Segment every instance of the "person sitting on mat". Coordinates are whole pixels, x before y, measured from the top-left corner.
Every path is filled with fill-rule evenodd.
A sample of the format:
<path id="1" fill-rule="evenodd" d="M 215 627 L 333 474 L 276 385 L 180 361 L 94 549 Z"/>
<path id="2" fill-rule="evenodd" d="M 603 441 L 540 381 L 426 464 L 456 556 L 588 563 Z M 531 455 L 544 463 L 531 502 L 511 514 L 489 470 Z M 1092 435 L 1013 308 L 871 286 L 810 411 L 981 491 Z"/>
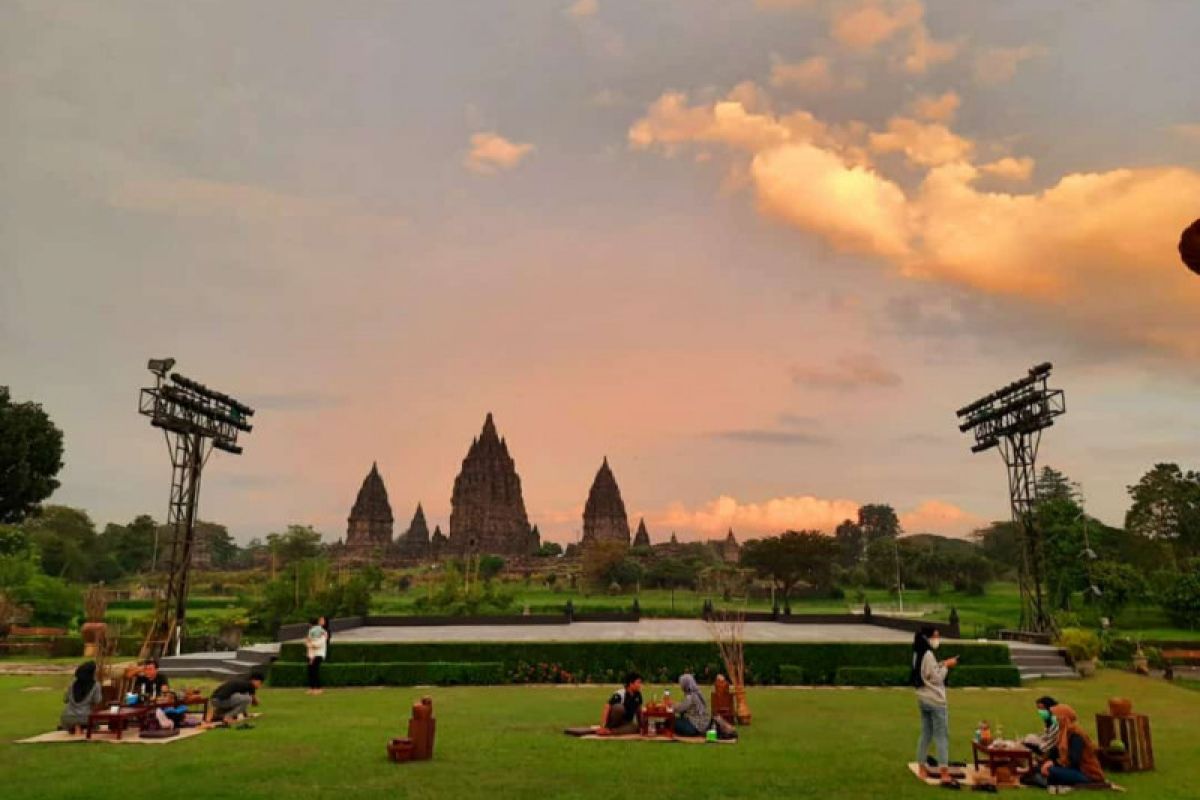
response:
<path id="1" fill-rule="evenodd" d="M 640 690 L 642 686 L 642 678 L 637 672 L 630 672 L 625 677 L 624 686 L 612 695 L 604 708 L 601 725 L 596 732 L 603 735 L 636 733 L 640 731 L 640 718 L 643 699 Z"/>
<path id="2" fill-rule="evenodd" d="M 712 719 L 706 702 L 694 676 L 688 672 L 680 676 L 679 683 L 682 693 L 680 701 L 674 708 L 676 715 L 674 730 L 677 735 L 693 737 L 704 736 L 710 726 Z"/>
<path id="3" fill-rule="evenodd" d="M 1073 708 L 1064 704 L 1056 704 L 1049 710 L 1058 724 L 1059 731 L 1053 758 L 1048 758 L 1041 764 L 1039 785 L 1054 786 L 1070 786 L 1093 783 L 1105 783 L 1105 777 L 1101 767 L 1095 746 L 1079 724 L 1077 715 Z"/>
<path id="4" fill-rule="evenodd" d="M 65 693 L 64 698 L 65 706 L 60 717 L 59 728 L 78 735 L 84 726 L 88 724 L 90 715 L 96 705 L 102 701 L 102 689 L 96 678 L 97 665 L 90 661 L 83 664 L 76 669 L 73 681 Z"/>
<path id="5" fill-rule="evenodd" d="M 157 660 L 151 659 L 146 662 L 133 682 L 133 692 L 144 699 L 155 699 L 162 696 L 169 691 L 169 682 L 166 676 L 159 673 Z"/>
<path id="6" fill-rule="evenodd" d="M 263 674 L 255 671 L 247 679 L 235 678 L 222 683 L 211 695 L 210 706 L 214 719 L 222 719 L 227 723 L 243 718 L 247 715 L 247 710 L 250 705 L 258 705 L 257 691 L 263 684 Z"/>

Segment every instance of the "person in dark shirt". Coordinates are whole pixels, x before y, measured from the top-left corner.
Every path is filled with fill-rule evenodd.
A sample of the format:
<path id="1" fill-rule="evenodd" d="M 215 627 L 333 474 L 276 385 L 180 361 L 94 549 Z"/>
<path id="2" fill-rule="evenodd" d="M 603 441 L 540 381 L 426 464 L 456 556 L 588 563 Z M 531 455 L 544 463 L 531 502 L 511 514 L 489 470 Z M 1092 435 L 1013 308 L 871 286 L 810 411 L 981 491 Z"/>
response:
<path id="1" fill-rule="evenodd" d="M 263 683 L 263 674 L 256 672 L 245 678 L 235 678 L 222 683 L 211 695 L 210 701 L 214 719 L 222 719 L 228 722 L 245 717 L 249 706 L 258 704 L 257 691 Z"/>
<path id="2" fill-rule="evenodd" d="M 642 686 L 642 678 L 637 672 L 631 672 L 626 676 L 623 688 L 614 693 L 610 698 L 604 708 L 601 725 L 597 732 L 601 734 L 622 734 L 635 733 L 640 730 L 640 716 L 643 699 L 640 690 Z"/>
<path id="3" fill-rule="evenodd" d="M 152 659 L 146 662 L 136 678 L 133 685 L 134 693 L 145 699 L 155 699 L 162 696 L 165 692 L 169 691 L 169 683 L 167 677 L 158 672 L 158 664 L 156 660 Z"/>

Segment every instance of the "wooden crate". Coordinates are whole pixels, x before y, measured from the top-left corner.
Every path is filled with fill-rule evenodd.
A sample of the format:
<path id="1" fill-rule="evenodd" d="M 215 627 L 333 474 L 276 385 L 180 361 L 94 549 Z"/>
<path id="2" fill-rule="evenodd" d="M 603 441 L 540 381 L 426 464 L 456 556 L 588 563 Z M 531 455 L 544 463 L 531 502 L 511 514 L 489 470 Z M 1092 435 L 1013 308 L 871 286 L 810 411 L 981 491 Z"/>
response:
<path id="1" fill-rule="evenodd" d="M 1120 717 L 1107 714 L 1097 713 L 1096 717 L 1097 735 L 1097 745 L 1106 767 L 1120 771 L 1146 771 L 1155 769 L 1149 718 L 1145 715 L 1135 714 Z M 1118 739 L 1125 743 L 1126 749 L 1124 756 L 1112 755 L 1108 753 L 1109 744 Z"/>

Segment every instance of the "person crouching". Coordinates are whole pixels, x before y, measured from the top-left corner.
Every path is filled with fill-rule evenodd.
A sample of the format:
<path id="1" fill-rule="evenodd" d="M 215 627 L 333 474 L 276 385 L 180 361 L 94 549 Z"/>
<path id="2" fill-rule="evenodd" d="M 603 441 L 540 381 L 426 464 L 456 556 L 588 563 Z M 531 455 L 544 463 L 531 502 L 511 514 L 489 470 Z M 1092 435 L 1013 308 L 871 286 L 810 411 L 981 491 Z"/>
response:
<path id="1" fill-rule="evenodd" d="M 601 725 L 597 733 L 614 735 L 636 733 L 640 732 L 640 719 L 643 700 L 640 690 L 642 686 L 642 678 L 637 672 L 631 672 L 625 677 L 624 686 L 612 695 L 604 708 Z"/>

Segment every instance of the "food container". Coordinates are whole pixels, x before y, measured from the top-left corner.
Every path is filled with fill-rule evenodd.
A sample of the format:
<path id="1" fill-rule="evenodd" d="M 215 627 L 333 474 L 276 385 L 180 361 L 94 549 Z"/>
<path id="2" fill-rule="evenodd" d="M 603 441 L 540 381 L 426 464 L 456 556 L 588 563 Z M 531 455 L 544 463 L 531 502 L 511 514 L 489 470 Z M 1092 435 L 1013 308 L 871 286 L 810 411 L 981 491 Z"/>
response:
<path id="1" fill-rule="evenodd" d="M 1132 715 L 1132 701 L 1126 698 L 1113 697 L 1108 700 L 1108 706 L 1111 715 L 1120 717 Z"/>

